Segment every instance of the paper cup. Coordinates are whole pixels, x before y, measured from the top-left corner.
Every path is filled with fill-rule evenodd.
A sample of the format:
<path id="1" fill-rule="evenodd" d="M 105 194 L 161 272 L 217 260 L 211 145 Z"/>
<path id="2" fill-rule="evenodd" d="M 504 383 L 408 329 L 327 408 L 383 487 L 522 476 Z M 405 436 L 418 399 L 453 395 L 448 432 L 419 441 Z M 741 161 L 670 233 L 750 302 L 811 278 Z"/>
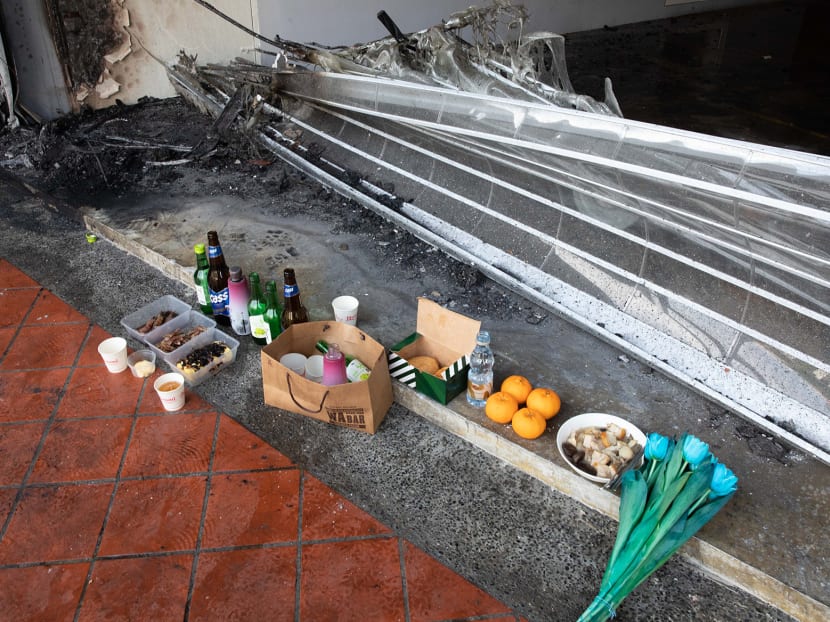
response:
<path id="1" fill-rule="evenodd" d="M 125 339 L 120 337 L 114 337 L 103 340 L 99 345 L 98 351 L 110 373 L 119 373 L 123 371 L 127 368 L 127 343 Z"/>
<path id="2" fill-rule="evenodd" d="M 185 404 L 185 394 L 184 377 L 178 373 L 167 373 L 156 379 L 153 386 L 163 406 L 166 411 L 177 411 L 183 408 Z"/>
<path id="3" fill-rule="evenodd" d="M 305 355 L 298 353 L 287 353 L 280 358 L 280 363 L 301 376 L 305 376 L 307 358 Z"/>
<path id="4" fill-rule="evenodd" d="M 313 355 L 307 358 L 305 366 L 305 377 L 309 380 L 320 383 L 323 376 L 323 355 Z"/>
<path id="5" fill-rule="evenodd" d="M 345 295 L 347 296 L 339 296 L 333 299 L 332 305 L 336 321 L 356 326 L 359 302 L 357 298 Z"/>

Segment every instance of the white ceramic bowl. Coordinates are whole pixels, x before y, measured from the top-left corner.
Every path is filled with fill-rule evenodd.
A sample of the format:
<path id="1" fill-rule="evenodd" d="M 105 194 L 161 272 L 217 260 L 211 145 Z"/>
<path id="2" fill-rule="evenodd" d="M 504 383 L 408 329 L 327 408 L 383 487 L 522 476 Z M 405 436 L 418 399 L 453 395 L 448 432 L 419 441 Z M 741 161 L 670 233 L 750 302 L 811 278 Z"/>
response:
<path id="1" fill-rule="evenodd" d="M 646 435 L 634 425 L 626 420 L 614 415 L 602 413 L 585 413 L 573 417 L 565 421 L 557 431 L 556 443 L 560 454 L 568 466 L 583 477 L 597 483 L 607 483 L 610 479 L 595 476 L 588 473 L 579 468 L 569 460 L 563 449 L 563 445 L 574 431 L 584 428 L 593 427 L 603 428 L 613 423 L 627 431 L 643 448 L 646 442 Z"/>

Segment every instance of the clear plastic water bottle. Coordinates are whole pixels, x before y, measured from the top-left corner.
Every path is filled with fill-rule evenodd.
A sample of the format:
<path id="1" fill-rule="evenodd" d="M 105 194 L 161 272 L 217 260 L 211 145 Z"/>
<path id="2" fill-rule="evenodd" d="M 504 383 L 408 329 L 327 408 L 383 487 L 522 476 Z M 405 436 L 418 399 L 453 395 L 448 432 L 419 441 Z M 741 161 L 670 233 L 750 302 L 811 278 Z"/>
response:
<path id="1" fill-rule="evenodd" d="M 494 356 L 490 346 L 490 336 L 488 331 L 480 331 L 477 336 L 475 348 L 470 357 L 470 366 L 468 374 L 467 399 L 470 404 L 477 407 L 484 407 L 487 399 L 491 395 L 493 388 L 493 376 Z"/>

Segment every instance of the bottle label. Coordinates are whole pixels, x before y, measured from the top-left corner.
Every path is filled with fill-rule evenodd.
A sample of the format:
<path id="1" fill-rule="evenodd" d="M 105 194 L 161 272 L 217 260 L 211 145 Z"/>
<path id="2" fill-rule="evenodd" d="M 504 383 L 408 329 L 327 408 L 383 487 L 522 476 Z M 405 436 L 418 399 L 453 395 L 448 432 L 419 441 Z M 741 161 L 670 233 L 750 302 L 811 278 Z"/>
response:
<path id="1" fill-rule="evenodd" d="M 229 291 L 227 287 L 222 290 L 217 292 L 211 289 L 210 292 L 210 303 L 212 307 L 213 313 L 216 317 L 220 315 L 229 317 Z"/>
<path id="2" fill-rule="evenodd" d="M 252 336 L 259 339 L 265 339 L 270 342 L 270 333 L 268 325 L 264 318 L 264 315 L 252 315 L 249 317 L 251 332 Z"/>
<path id="3" fill-rule="evenodd" d="M 231 313 L 231 326 L 235 333 L 239 335 L 251 335 L 250 322 L 246 307 L 245 309 L 234 309 Z"/>
<path id="4" fill-rule="evenodd" d="M 468 385 L 467 392 L 469 397 L 475 400 L 485 400 L 491 396 L 493 386 L 492 382 L 482 384 L 478 384 L 468 380 Z"/>
<path id="5" fill-rule="evenodd" d="M 207 301 L 207 297 L 205 292 L 205 288 L 201 285 L 199 283 L 196 287 L 196 292 L 198 303 L 203 306 L 208 304 Z"/>
<path id="6" fill-rule="evenodd" d="M 353 359 L 346 367 L 346 374 L 349 381 L 356 382 L 368 380 L 371 373 L 371 371 L 367 366 L 357 359 Z"/>
<path id="7" fill-rule="evenodd" d="M 286 284 L 284 287 L 284 298 L 288 298 L 300 295 L 299 294 L 299 289 L 298 285 L 290 285 Z"/>
<path id="8" fill-rule="evenodd" d="M 208 257 L 212 259 L 223 255 L 222 251 L 221 246 L 208 246 Z"/>

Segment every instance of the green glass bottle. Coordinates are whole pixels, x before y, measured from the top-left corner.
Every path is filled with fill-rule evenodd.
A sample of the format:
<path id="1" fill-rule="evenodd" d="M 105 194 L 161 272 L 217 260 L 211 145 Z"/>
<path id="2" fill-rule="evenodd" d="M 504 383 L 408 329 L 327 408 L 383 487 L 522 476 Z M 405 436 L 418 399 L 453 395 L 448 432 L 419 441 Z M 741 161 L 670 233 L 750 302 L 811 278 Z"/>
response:
<path id="1" fill-rule="evenodd" d="M 205 245 L 200 243 L 194 246 L 194 251 L 196 255 L 196 268 L 194 272 L 194 280 L 200 311 L 205 315 L 212 316 L 212 306 L 210 302 L 210 295 L 208 281 L 209 262 L 206 253 Z"/>
<path id="2" fill-rule="evenodd" d="M 282 312 L 277 293 L 277 284 L 273 281 L 269 281 L 266 285 L 266 302 L 267 306 L 264 317 L 267 327 L 266 343 L 270 343 L 282 332 L 281 319 Z"/>
<path id="3" fill-rule="evenodd" d="M 262 291 L 259 274 L 255 272 L 250 272 L 248 277 L 250 288 L 250 298 L 248 304 L 248 311 L 252 337 L 255 342 L 260 345 L 266 345 L 268 342 L 268 327 L 265 317 L 267 306 L 267 301 Z"/>

